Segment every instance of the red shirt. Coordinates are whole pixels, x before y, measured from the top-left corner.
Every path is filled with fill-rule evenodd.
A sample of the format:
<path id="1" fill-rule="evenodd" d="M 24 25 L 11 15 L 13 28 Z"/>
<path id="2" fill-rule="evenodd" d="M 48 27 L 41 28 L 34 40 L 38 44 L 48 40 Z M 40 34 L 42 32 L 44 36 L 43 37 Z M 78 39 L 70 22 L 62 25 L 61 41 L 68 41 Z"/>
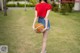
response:
<path id="1" fill-rule="evenodd" d="M 50 4 L 46 3 L 40 3 L 35 6 L 35 10 L 36 10 L 38 14 L 37 13 L 38 18 L 39 16 L 45 18 L 47 11 L 51 9 L 52 7 Z"/>

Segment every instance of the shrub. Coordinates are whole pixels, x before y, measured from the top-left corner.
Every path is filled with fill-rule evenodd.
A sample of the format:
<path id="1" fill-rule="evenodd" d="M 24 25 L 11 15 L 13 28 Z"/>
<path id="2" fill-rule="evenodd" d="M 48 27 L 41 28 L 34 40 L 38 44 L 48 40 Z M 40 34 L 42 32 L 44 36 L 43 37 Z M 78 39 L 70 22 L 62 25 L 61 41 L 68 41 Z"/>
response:
<path id="1" fill-rule="evenodd" d="M 22 4 L 18 4 L 17 7 L 24 7 L 26 5 Z"/>
<path id="2" fill-rule="evenodd" d="M 26 7 L 34 7 L 34 5 L 32 4 L 27 4 L 26 3 Z M 19 4 L 18 7 L 24 7 L 25 5 L 25 4 Z"/>
<path id="3" fill-rule="evenodd" d="M 34 7 L 36 5 L 28 4 L 27 3 L 26 7 Z"/>
<path id="4" fill-rule="evenodd" d="M 25 4 L 23 4 L 17 3 L 17 5 L 15 4 L 7 4 L 7 7 L 24 7 L 25 5 Z M 31 4 L 27 4 L 26 3 L 26 7 L 34 7 L 36 5 Z"/>
<path id="5" fill-rule="evenodd" d="M 16 7 L 16 4 L 7 4 L 7 7 Z"/>
<path id="6" fill-rule="evenodd" d="M 54 3 L 52 3 L 52 11 L 58 12 L 58 5 Z"/>
<path id="7" fill-rule="evenodd" d="M 74 5 L 73 3 L 65 3 L 61 5 L 61 6 L 60 12 L 63 14 L 65 14 L 69 12 L 72 12 L 72 9 Z"/>
<path id="8" fill-rule="evenodd" d="M 65 14 L 73 11 L 72 10 L 72 9 L 74 5 L 74 3 L 62 3 L 61 5 L 61 9 L 59 9 L 59 5 L 54 3 L 53 1 L 52 6 L 52 11 L 59 12 L 63 14 Z"/>
<path id="9" fill-rule="evenodd" d="M 34 6 L 37 2 L 37 0 L 29 0 Z"/>
<path id="10" fill-rule="evenodd" d="M 59 9 L 59 12 L 65 15 L 67 12 L 68 8 L 67 4 L 61 4 L 61 9 Z"/>
<path id="11" fill-rule="evenodd" d="M 74 7 L 74 3 L 68 3 L 69 9 L 68 7 L 68 12 L 72 12 L 72 8 Z"/>

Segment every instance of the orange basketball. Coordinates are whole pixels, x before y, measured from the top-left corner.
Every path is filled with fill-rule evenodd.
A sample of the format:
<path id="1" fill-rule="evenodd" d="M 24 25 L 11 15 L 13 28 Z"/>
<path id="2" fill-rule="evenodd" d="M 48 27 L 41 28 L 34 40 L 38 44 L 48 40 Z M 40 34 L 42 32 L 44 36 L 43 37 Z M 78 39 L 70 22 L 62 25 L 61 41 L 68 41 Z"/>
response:
<path id="1" fill-rule="evenodd" d="M 44 25 L 40 23 L 36 23 L 38 24 L 35 24 L 36 32 L 38 33 L 42 33 L 40 32 L 44 29 Z"/>

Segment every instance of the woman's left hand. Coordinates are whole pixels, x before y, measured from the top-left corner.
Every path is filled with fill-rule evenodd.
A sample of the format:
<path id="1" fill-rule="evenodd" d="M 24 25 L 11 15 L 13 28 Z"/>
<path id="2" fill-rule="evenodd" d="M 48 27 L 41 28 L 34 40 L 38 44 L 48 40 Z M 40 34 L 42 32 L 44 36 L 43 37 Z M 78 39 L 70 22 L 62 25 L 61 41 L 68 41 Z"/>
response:
<path id="1" fill-rule="evenodd" d="M 43 32 L 47 30 L 47 28 L 45 28 L 40 32 Z"/>

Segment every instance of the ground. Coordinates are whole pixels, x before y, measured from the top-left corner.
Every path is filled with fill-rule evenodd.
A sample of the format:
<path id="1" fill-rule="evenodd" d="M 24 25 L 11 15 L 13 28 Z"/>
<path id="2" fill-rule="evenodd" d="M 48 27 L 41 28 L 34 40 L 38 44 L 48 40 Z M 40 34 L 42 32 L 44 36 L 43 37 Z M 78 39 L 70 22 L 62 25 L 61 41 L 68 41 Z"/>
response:
<path id="1" fill-rule="evenodd" d="M 27 11 L 24 11 L 24 9 L 15 8 L 17 9 L 8 9 L 8 16 L 3 16 L 3 14 L 4 13 L 0 12 L 0 45 L 8 45 L 9 49 L 9 53 L 40 53 L 41 49 L 42 38 L 42 34 L 35 33 L 32 29 L 32 25 L 34 17 L 34 8 L 28 8 Z M 70 13 L 67 15 L 62 15 L 59 13 L 51 12 L 49 16 L 49 19 L 51 24 L 51 28 L 48 35 L 47 46 L 47 53 L 80 53 L 80 12 L 76 12 Z"/>

